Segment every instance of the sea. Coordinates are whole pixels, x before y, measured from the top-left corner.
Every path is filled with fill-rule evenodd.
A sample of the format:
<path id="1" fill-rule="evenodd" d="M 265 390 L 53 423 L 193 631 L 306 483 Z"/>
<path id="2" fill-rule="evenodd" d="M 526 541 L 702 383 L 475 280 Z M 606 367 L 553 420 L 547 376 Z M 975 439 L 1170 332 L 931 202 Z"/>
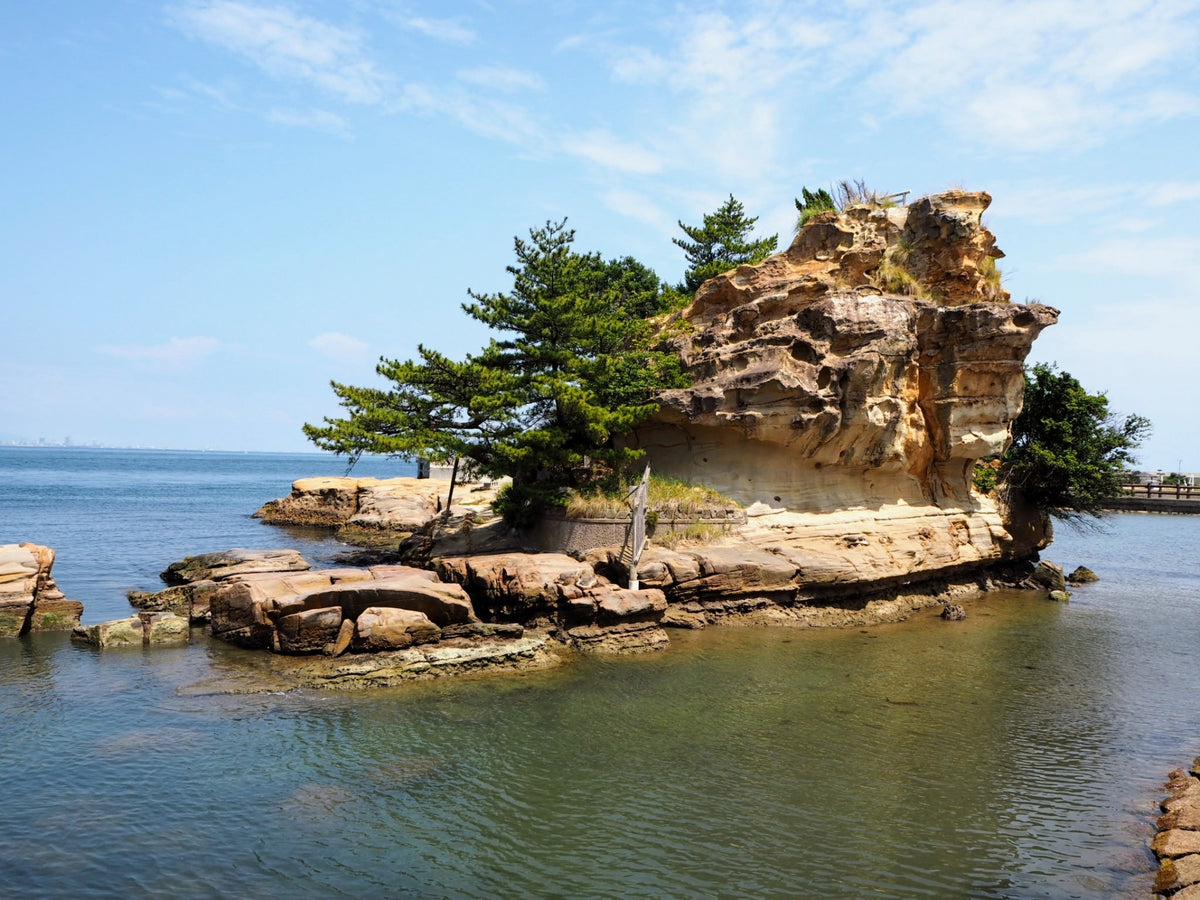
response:
<path id="1" fill-rule="evenodd" d="M 362 692 L 221 693 L 207 686 L 265 659 L 195 633 L 188 646 L 97 650 L 57 633 L 0 640 L 0 896 L 12 898 L 1013 898 L 1147 897 L 1155 866 L 1148 848 L 1166 773 L 1200 755 L 1200 517 L 1120 513 L 1085 532 L 1062 527 L 1045 556 L 1069 569 L 1086 564 L 1102 578 L 1059 603 L 1021 593 L 996 593 L 968 604 L 966 620 L 950 623 L 925 610 L 896 625 L 835 630 L 725 626 L 673 634 L 668 651 L 633 657 L 585 656 L 544 672 L 427 682 Z M 0 447 L 0 543 L 34 541 L 57 550 L 54 574 L 64 593 L 85 603 L 85 623 L 130 615 L 125 591 L 159 589 L 159 571 L 188 555 L 237 547 L 294 547 L 320 565 L 346 550 L 325 530 L 265 526 L 251 515 L 301 477 L 345 473 L 345 462 L 326 455 Z M 404 462 L 363 460 L 354 474 L 386 477 L 413 473 Z"/>

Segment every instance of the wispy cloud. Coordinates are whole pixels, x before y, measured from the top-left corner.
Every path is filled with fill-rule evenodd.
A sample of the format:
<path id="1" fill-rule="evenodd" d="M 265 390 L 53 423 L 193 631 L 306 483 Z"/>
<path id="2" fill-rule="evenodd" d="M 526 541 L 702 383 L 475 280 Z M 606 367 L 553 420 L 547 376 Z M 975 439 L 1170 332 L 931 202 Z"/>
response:
<path id="1" fill-rule="evenodd" d="M 456 75 L 461 80 L 479 86 L 510 93 L 526 90 L 542 92 L 546 90 L 546 81 L 537 73 L 505 66 L 481 66 L 460 71 Z"/>
<path id="2" fill-rule="evenodd" d="M 543 130 L 532 110 L 524 105 L 483 97 L 459 87 L 412 83 L 405 86 L 398 101 L 393 105 L 396 111 L 428 115 L 448 115 L 473 132 L 522 146 L 530 149 L 544 143 Z"/>
<path id="3" fill-rule="evenodd" d="M 1059 261 L 1060 268 L 1075 269 L 1090 272 L 1104 272 L 1133 276 L 1146 282 L 1165 280 L 1175 283 L 1193 285 L 1200 281 L 1200 239 L 1192 236 L 1176 236 L 1159 239 L 1131 238 L 1107 242 L 1087 251 L 1062 257 Z"/>
<path id="4" fill-rule="evenodd" d="M 281 109 L 276 109 L 267 114 L 268 121 L 288 126 L 306 128 L 343 137 L 350 136 L 350 127 L 346 120 L 337 114 L 325 110 L 315 109 L 304 111 Z"/>
<path id="5" fill-rule="evenodd" d="M 663 233 L 670 233 L 676 226 L 676 221 L 651 199 L 642 193 L 622 188 L 614 188 L 605 192 L 601 198 L 605 206 L 614 211 L 652 226 Z"/>
<path id="6" fill-rule="evenodd" d="M 434 39 L 458 45 L 470 45 L 476 42 L 477 38 L 476 32 L 464 23 L 462 17 L 442 18 L 412 17 L 397 19 L 401 26 L 416 31 Z"/>
<path id="7" fill-rule="evenodd" d="M 638 145 L 620 138 L 604 129 L 596 129 L 584 133 L 565 137 L 562 142 L 562 149 L 569 154 L 587 159 L 606 168 L 637 174 L 654 174 L 662 171 L 663 163 L 659 155 Z"/>
<path id="8" fill-rule="evenodd" d="M 198 362 L 214 354 L 220 347 L 220 340 L 210 337 L 197 336 L 186 338 L 172 337 L 167 343 L 155 345 L 103 345 L 96 348 L 100 353 L 123 359 L 143 361 L 159 364 L 169 367 L 181 367 Z"/>
<path id="9" fill-rule="evenodd" d="M 309 346 L 324 357 L 338 362 L 349 363 L 361 362 L 367 358 L 369 349 L 368 344 L 358 339 L 340 332 L 327 332 L 316 336 L 308 342 Z"/>
<path id="10" fill-rule="evenodd" d="M 296 13 L 284 6 L 268 6 L 234 0 L 194 0 L 169 10 L 169 20 L 183 32 L 232 51 L 274 77 L 310 83 L 351 103 L 376 103 L 383 99 L 388 79 L 368 56 L 360 32 Z"/>
<path id="11" fill-rule="evenodd" d="M 954 132 L 1003 149 L 1034 152 L 1103 142 L 1110 134 L 1127 131 L 1147 122 L 1197 113 L 1197 96 L 1181 91 L 1162 91 L 1160 77 L 1168 64 L 1188 59 L 1197 38 L 1196 6 L 1189 2 L 1155 2 L 1097 3 L 1092 0 L 998 0 L 988 3 L 965 3 L 960 0 L 936 0 L 917 6 L 873 8 L 865 19 L 864 29 L 889 45 L 871 57 L 880 64 L 868 81 L 869 91 L 887 102 L 895 115 L 930 114 L 944 121 Z"/>

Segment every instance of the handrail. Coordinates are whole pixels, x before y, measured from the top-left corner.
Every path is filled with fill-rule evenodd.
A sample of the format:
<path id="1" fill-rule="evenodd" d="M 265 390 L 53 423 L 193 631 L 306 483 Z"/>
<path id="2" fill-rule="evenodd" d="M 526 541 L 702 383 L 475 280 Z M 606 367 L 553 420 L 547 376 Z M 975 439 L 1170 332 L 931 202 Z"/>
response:
<path id="1" fill-rule="evenodd" d="M 1127 483 L 1122 485 L 1122 489 L 1127 496 L 1136 497 L 1143 496 L 1148 498 L 1200 500 L 1200 487 L 1188 484 L 1155 484 Z"/>

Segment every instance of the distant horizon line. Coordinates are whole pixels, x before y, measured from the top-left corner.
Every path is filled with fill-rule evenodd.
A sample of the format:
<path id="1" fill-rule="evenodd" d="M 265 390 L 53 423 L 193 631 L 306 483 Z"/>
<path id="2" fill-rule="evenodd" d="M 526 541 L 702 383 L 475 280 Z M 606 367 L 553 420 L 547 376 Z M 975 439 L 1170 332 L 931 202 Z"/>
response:
<path id="1" fill-rule="evenodd" d="M 201 453 L 215 453 L 246 454 L 253 453 L 287 455 L 318 455 L 327 457 L 338 458 L 339 454 L 317 449 L 309 450 L 274 450 L 171 447 L 147 445 L 122 445 L 93 442 L 88 443 L 36 441 L 10 441 L 0 441 L 0 448 L 38 449 L 53 450 L 108 450 Z M 383 459 L 395 458 L 399 461 L 413 462 L 411 459 L 374 454 L 363 454 L 372 458 Z"/>

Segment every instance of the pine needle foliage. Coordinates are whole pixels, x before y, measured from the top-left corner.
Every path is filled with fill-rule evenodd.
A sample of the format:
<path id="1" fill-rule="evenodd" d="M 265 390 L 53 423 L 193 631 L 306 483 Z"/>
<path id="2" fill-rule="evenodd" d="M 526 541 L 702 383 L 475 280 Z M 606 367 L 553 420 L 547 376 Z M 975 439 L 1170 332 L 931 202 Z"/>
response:
<path id="1" fill-rule="evenodd" d="M 409 457 L 462 458 L 483 475 L 513 478 L 496 507 L 513 524 L 529 524 L 548 506 L 565 503 L 566 489 L 618 483 L 623 469 L 641 454 L 617 446 L 614 437 L 630 431 L 658 408 L 653 399 L 659 390 L 688 384 L 677 354 L 656 345 L 650 317 L 666 311 L 656 275 L 631 258 L 604 261 L 597 253 L 581 254 L 573 249 L 575 234 L 563 220 L 530 231 L 530 239 L 514 238 L 516 264 L 506 267 L 513 280 L 511 292 L 490 294 L 471 292 L 462 310 L 497 333 L 479 352 L 459 362 L 422 345 L 415 361 L 381 360 L 376 372 L 392 383 L 389 388 L 361 388 L 333 382 L 332 387 L 347 415 L 325 419 L 323 425 L 304 425 L 304 432 L 318 447 L 356 459 L 364 453 Z"/>
<path id="2" fill-rule="evenodd" d="M 678 222 L 688 239 L 672 238 L 673 242 L 683 250 L 689 267 L 685 273 L 684 282 L 676 289 L 690 299 L 698 287 L 706 281 L 740 265 L 757 263 L 776 251 L 778 239 L 776 235 L 756 240 L 750 239 L 758 217 L 748 217 L 742 204 L 731 195 L 714 213 L 704 215 L 702 225 L 691 226 Z"/>
<path id="3" fill-rule="evenodd" d="M 1076 522 L 1102 513 L 1105 501 L 1121 495 L 1124 470 L 1135 461 L 1133 452 L 1151 431 L 1150 421 L 1136 414 L 1121 418 L 1110 412 L 1106 395 L 1089 393 L 1072 375 L 1045 364 L 1038 364 L 1026 371 L 1024 406 L 1013 427 L 1013 443 L 1000 462 L 1001 490 L 1018 493 L 1043 513 Z"/>

